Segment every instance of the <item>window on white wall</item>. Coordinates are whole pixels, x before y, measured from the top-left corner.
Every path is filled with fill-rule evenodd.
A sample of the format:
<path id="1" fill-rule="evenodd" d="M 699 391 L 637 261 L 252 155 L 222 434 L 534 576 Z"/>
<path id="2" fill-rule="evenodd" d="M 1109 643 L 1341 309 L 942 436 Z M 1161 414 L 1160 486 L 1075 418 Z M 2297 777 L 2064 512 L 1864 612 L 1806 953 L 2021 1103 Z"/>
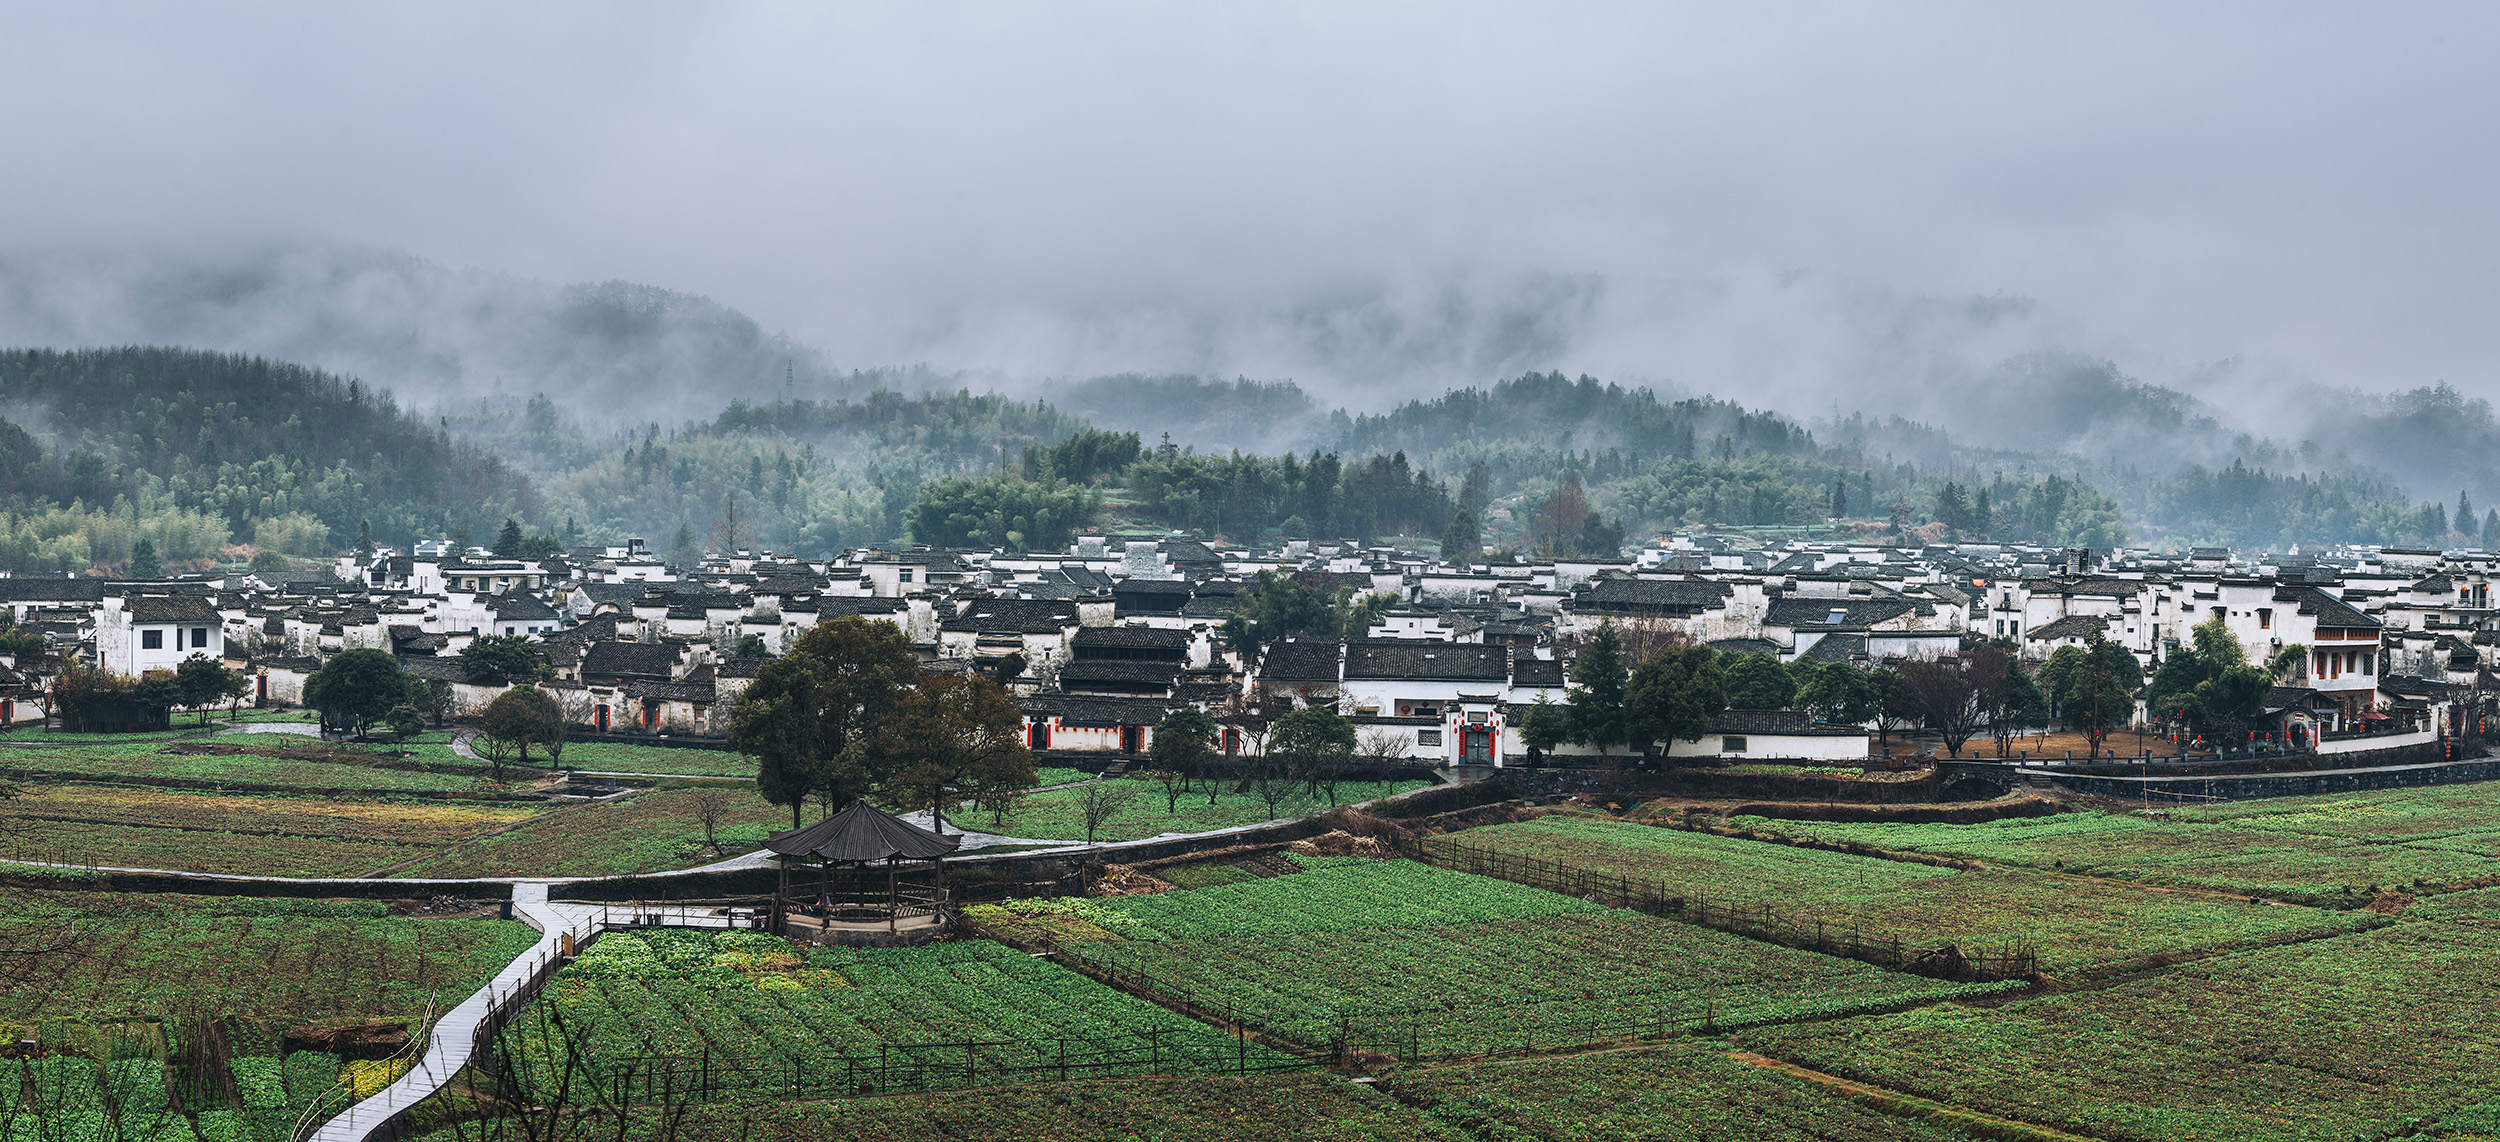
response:
<path id="1" fill-rule="evenodd" d="M 1417 730 L 1417 745 L 1422 746 L 1437 747 L 1442 744 L 1442 734 L 1440 730 Z"/>
<path id="2" fill-rule="evenodd" d="M 155 629 L 148 629 L 141 632 L 141 649 L 157 650 L 163 648 L 163 631 Z"/>
<path id="3" fill-rule="evenodd" d="M 1747 738 L 1740 736 L 1723 736 L 1723 752 L 1732 753 L 1741 753 L 1747 751 Z"/>

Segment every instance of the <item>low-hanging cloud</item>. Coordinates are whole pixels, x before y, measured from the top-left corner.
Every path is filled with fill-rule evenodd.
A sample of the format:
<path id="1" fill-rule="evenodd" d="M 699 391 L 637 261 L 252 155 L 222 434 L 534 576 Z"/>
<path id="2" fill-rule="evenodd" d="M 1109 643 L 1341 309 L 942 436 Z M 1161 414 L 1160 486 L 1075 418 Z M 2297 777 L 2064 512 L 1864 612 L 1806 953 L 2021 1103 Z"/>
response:
<path id="1" fill-rule="evenodd" d="M 19 174 L 0 183 L 0 244 L 18 256 L 163 257 L 210 268 L 304 245 L 407 250 L 452 273 L 520 283 L 634 280 L 685 291 L 754 315 L 760 362 L 818 353 L 826 370 L 918 363 L 1027 382 L 1126 370 L 1285 378 L 1357 408 L 1537 368 L 1582 371 L 1820 414 L 1836 405 L 1950 420 L 1954 387 L 2006 357 L 2050 347 L 2106 355 L 2148 380 L 2217 387 L 2254 419 L 2294 383 L 2386 390 L 2445 380 L 2487 394 L 2500 341 L 2500 228 L 2488 206 L 2498 80 L 2477 54 L 2500 16 L 2470 4 L 2382 10 L 2217 6 L 1806 5 L 1740 8 L 1310 4 L 834 7 L 610 5 L 52 9 L 16 13 L 0 53 L 0 123 Z M 422 336 L 400 383 L 433 373 L 444 394 L 493 383 L 507 358 Z M 47 319 L 0 314 L 0 335 L 137 336 L 72 290 L 40 297 Z M 287 340 L 282 314 L 227 323 L 241 347 Z M 622 378 L 656 388 L 695 384 L 673 365 Z"/>

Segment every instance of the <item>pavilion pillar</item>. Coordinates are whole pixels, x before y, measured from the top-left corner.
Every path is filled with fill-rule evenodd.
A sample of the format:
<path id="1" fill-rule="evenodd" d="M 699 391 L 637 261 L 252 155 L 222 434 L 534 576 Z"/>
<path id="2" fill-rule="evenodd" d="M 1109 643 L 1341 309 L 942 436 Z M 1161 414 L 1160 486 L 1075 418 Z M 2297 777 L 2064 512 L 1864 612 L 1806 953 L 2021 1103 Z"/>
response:
<path id="1" fill-rule="evenodd" d="M 890 934 L 897 930 L 897 919 L 896 914 L 899 904 L 896 889 L 896 865 L 893 858 L 889 858 L 887 882 L 889 930 Z"/>

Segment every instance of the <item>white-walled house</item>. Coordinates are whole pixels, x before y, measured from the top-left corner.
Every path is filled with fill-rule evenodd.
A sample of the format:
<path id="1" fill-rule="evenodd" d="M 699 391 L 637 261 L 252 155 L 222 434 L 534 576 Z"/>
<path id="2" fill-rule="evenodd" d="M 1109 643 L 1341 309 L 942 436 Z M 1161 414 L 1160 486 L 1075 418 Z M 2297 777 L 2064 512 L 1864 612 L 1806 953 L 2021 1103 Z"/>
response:
<path id="1" fill-rule="evenodd" d="M 1794 711 L 1723 710 L 1696 741 L 1669 739 L 1666 751 L 1667 758 L 1699 758 L 1844 761 L 1863 761 L 1870 753 L 1869 735 L 1863 727 L 1818 725 L 1805 713 Z"/>
<path id="2" fill-rule="evenodd" d="M 98 664 L 108 671 L 134 677 L 156 669 L 172 670 L 191 654 L 202 654 L 216 660 L 224 657 L 223 617 L 205 598 L 194 596 L 138 596 L 105 596 L 95 618 Z"/>

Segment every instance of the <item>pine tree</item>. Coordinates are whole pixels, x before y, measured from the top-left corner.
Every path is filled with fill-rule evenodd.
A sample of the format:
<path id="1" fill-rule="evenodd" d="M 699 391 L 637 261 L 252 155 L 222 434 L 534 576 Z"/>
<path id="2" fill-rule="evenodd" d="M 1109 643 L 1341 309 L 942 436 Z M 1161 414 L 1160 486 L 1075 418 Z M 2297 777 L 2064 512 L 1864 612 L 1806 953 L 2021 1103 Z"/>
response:
<path id="1" fill-rule="evenodd" d="M 356 543 L 358 552 L 362 558 L 370 559 L 374 553 L 375 547 L 371 537 L 371 528 L 369 519 L 360 521 Z"/>
<path id="2" fill-rule="evenodd" d="M 143 537 L 134 541 L 131 551 L 128 574 L 132 579 L 154 579 L 163 577 L 163 569 L 154 544 L 150 539 Z"/>
<path id="3" fill-rule="evenodd" d="M 2475 527 L 2475 515 L 2470 497 L 2467 492 L 2461 489 L 2457 501 L 2454 518 L 2456 531 L 2469 532 Z"/>
<path id="4" fill-rule="evenodd" d="M 664 560 L 671 567 L 681 569 L 691 569 L 699 565 L 703 553 L 698 547 L 689 523 L 682 522 L 665 553 Z"/>
<path id="5" fill-rule="evenodd" d="M 519 554 L 521 544 L 526 536 L 515 518 L 508 516 L 503 522 L 493 547 L 494 554 L 508 558 L 515 557 Z"/>
<path id="6" fill-rule="evenodd" d="M 1622 649 L 1620 633 L 1610 620 L 1598 629 L 1572 663 L 1568 699 L 1573 739 L 1595 747 L 1600 753 L 1630 740 L 1625 702 L 1629 671 Z"/>
<path id="7" fill-rule="evenodd" d="M 1844 518 L 1848 517 L 1849 500 L 1846 485 L 1846 479 L 1844 477 L 1835 479 L 1832 490 L 1830 504 L 1831 515 L 1836 518 Z"/>
<path id="8" fill-rule="evenodd" d="M 2487 512 L 2482 525 L 2482 544 L 2485 550 L 2493 550 L 2500 547 L 2500 508 L 2494 508 Z"/>
<path id="9" fill-rule="evenodd" d="M 1454 514 L 1440 541 L 1440 550 L 1444 562 L 1460 566 L 1470 565 L 1480 555 L 1482 547 L 1481 526 L 1475 512 L 1463 508 Z"/>

